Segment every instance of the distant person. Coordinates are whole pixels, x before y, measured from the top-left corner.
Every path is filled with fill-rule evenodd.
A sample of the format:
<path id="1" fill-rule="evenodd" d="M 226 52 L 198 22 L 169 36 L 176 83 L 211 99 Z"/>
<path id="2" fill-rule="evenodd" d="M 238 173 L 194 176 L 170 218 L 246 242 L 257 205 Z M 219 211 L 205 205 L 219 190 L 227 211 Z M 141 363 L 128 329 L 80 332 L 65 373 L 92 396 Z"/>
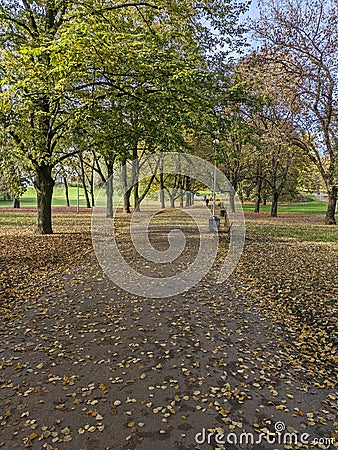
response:
<path id="1" fill-rule="evenodd" d="M 208 208 L 210 200 L 210 199 L 206 197 L 205 200 L 206 205 Z"/>

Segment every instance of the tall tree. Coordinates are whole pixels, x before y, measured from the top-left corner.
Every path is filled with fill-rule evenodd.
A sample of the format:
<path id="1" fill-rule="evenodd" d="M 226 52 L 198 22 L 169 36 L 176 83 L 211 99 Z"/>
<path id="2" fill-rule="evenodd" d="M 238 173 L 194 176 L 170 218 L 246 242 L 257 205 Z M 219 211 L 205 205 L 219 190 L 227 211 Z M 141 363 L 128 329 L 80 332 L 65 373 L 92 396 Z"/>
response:
<path id="1" fill-rule="evenodd" d="M 293 120 L 296 130 L 294 137 L 294 143 L 305 152 L 318 169 L 325 184 L 328 196 L 328 206 L 325 220 L 325 224 L 336 224 L 335 215 L 338 191 L 338 117 L 337 113 L 338 85 L 338 6 L 337 2 L 329 0 L 300 0 L 296 2 L 289 0 L 261 0 L 260 17 L 253 26 L 257 36 L 263 44 L 265 61 L 271 63 L 270 72 L 274 74 L 276 84 L 283 80 L 283 89 L 288 92 L 293 113 Z"/>
<path id="2" fill-rule="evenodd" d="M 58 151 L 58 144 L 69 128 L 74 115 L 74 108 L 71 100 L 67 94 L 69 90 L 69 79 L 73 78 L 74 71 L 61 62 L 63 57 L 58 48 L 59 42 L 62 38 L 63 25 L 69 2 L 65 0 L 50 0 L 39 2 L 25 0 L 17 1 L 10 0 L 2 3 L 0 10 L 1 25 L 0 44 L 1 57 L 0 68 L 1 77 L 0 96 L 0 118 L 6 134 L 11 143 L 11 149 L 15 146 L 17 155 L 28 162 L 34 173 L 34 185 L 36 190 L 38 207 L 37 232 L 44 234 L 52 233 L 51 212 L 51 202 L 54 184 L 52 172 L 54 165 L 66 158 L 69 154 Z"/>

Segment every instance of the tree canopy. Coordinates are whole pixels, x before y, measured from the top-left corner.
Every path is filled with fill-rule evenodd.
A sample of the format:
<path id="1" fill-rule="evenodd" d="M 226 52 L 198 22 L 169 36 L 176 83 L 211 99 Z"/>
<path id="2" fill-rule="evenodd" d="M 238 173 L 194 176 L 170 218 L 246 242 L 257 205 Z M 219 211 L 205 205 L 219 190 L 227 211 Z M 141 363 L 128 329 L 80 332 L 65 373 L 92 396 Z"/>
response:
<path id="1" fill-rule="evenodd" d="M 51 233 L 51 200 L 54 182 L 52 174 L 53 167 L 78 151 L 71 146 L 62 145 L 63 140 L 70 138 L 75 130 L 82 130 L 84 140 L 88 131 L 80 125 L 92 119 L 97 127 L 104 120 L 111 129 L 119 128 L 119 132 L 130 142 L 137 129 L 131 130 L 131 114 L 138 115 L 138 132 L 142 127 L 144 136 L 163 139 L 163 134 L 173 137 L 185 127 L 197 122 L 196 111 L 211 111 L 209 87 L 213 85 L 209 62 L 213 58 L 212 49 L 223 44 L 234 45 L 239 34 L 238 15 L 244 7 L 232 2 L 205 1 L 195 2 L 102 2 L 94 0 L 85 3 L 60 0 L 7 2 L 0 7 L 1 26 L 1 121 L 6 139 L 6 145 L 23 158 L 34 172 L 34 180 L 38 201 L 38 232 Z M 123 140 L 119 140 L 113 152 L 118 153 L 123 149 Z"/>

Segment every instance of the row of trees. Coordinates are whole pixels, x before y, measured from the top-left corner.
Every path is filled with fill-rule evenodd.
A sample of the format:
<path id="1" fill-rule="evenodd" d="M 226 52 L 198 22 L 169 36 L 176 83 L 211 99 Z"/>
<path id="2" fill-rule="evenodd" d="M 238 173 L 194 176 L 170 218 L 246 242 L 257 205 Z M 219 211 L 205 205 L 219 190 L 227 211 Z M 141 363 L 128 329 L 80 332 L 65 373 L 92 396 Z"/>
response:
<path id="1" fill-rule="evenodd" d="M 234 115 L 240 119 L 241 127 L 235 119 L 235 131 L 227 134 L 226 143 L 223 147 L 229 177 L 235 187 L 240 180 L 253 178 L 253 188 L 256 192 L 256 211 L 258 211 L 263 187 L 269 185 L 272 202 L 272 215 L 276 215 L 278 199 L 282 193 L 306 182 L 312 184 L 319 174 L 328 196 L 328 207 L 325 220 L 326 224 L 335 224 L 338 189 L 338 9 L 338 2 L 329 0 L 261 0 L 259 18 L 251 23 L 252 34 L 258 45 L 256 49 L 237 63 L 234 75 L 236 89 L 240 86 L 245 89 L 239 95 L 241 101 L 233 108 L 225 110 L 228 117 Z M 309 170 L 316 173 L 309 177 Z"/>
<path id="2" fill-rule="evenodd" d="M 214 106 L 209 94 L 216 81 L 211 69 L 213 62 L 209 53 L 226 39 L 229 46 L 238 34 L 235 27 L 240 10 L 236 3 L 207 0 L 196 2 L 188 1 L 120 2 L 91 0 L 85 3 L 62 0 L 11 0 L 0 7 L 1 29 L 1 95 L 0 100 L 3 146 L 27 168 L 33 172 L 38 204 L 38 232 L 51 234 L 51 200 L 54 186 L 53 169 L 75 154 L 94 148 L 102 155 L 106 162 L 107 178 L 116 158 L 122 163 L 134 156 L 141 146 L 146 151 L 169 150 L 184 146 L 187 137 L 209 126 L 211 121 L 202 119 L 210 114 Z"/>
<path id="3" fill-rule="evenodd" d="M 289 136 L 293 145 L 300 149 L 317 169 L 321 176 L 328 195 L 328 206 L 326 217 L 326 224 L 334 224 L 338 190 L 338 30 L 338 2 L 329 0 L 305 0 L 294 2 L 290 0 L 262 0 L 260 19 L 253 24 L 256 35 L 263 44 L 260 54 L 263 61 L 262 67 L 266 68 L 267 73 L 282 97 L 283 116 L 288 118 L 292 126 Z"/>
<path id="4" fill-rule="evenodd" d="M 329 0 L 300 0 L 296 5 L 290 0 L 266 0 L 262 2 L 260 19 L 250 25 L 261 47 L 234 62 L 229 56 L 230 51 L 243 49 L 243 31 L 239 19 L 244 7 L 232 1 L 203 0 L 199 2 L 183 1 L 122 2 L 89 0 L 85 3 L 62 0 L 8 0 L 0 9 L 0 61 L 1 81 L 0 106 L 1 166 L 15 197 L 21 194 L 23 172 L 33 177 L 38 202 L 38 233 L 52 233 L 51 202 L 56 173 L 64 177 L 76 167 L 83 181 L 92 187 L 95 172 L 103 183 L 113 173 L 114 165 L 133 161 L 133 172 L 135 177 L 143 157 L 150 153 L 165 151 L 186 151 L 208 159 L 214 158 L 213 139 L 218 138 L 217 155 L 220 165 L 235 188 L 254 192 L 257 212 L 261 202 L 267 196 L 272 199 L 272 215 L 276 215 L 278 201 L 283 194 L 296 191 L 310 165 L 321 175 L 329 197 L 326 223 L 334 224 L 337 198 L 337 65 L 337 6 Z M 144 194 L 134 185 L 134 208 L 138 208 Z M 130 211 L 130 191 L 125 196 L 125 210 Z M 181 190 L 183 181 L 174 181 Z M 161 183 L 155 176 L 151 181 Z"/>

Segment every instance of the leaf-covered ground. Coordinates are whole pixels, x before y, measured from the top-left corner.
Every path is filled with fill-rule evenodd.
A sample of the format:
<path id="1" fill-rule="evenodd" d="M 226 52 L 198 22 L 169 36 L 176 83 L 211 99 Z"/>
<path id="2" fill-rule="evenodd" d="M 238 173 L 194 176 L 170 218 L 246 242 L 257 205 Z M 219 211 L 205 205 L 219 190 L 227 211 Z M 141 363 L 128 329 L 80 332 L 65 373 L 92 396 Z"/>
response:
<path id="1" fill-rule="evenodd" d="M 337 280 L 338 258 L 338 244 L 332 243 L 338 239 L 338 231 L 336 227 L 322 225 L 322 217 L 310 217 L 284 216 L 275 220 L 262 216 L 259 221 L 253 214 L 247 216 L 248 239 L 244 254 L 236 272 L 238 293 L 246 297 L 250 297 L 271 320 L 275 324 L 282 327 L 285 342 L 283 344 L 295 364 L 306 368 L 317 386 L 327 385 L 333 386 L 338 376 L 338 352 L 337 348 L 338 340 L 338 287 Z M 300 235 L 295 239 L 296 231 Z"/>
<path id="2" fill-rule="evenodd" d="M 248 235 L 243 257 L 231 280 L 220 287 L 215 285 L 217 266 L 226 252 L 228 236 L 222 233 L 219 260 L 208 276 L 188 292 L 169 299 L 144 299 L 125 293 L 108 280 L 97 263 L 91 245 L 90 214 L 60 214 L 55 215 L 55 234 L 51 236 L 34 236 L 34 214 L 27 213 L 7 219 L 7 225 L 1 226 L 1 303 L 2 323 L 0 392 L 2 397 L 0 443 L 5 448 L 164 450 L 202 448 L 251 449 L 304 448 L 334 448 L 337 444 L 336 342 L 337 312 L 336 272 L 338 255 L 334 238 L 329 242 L 294 237 L 295 230 L 303 228 L 305 220 L 312 231 L 332 233 L 315 218 L 283 217 L 273 221 L 264 216 L 247 215 Z M 246 430 L 258 438 L 260 432 L 265 435 L 261 443 L 237 443 L 215 444 L 214 438 L 217 431 L 232 435 L 232 442 Z M 286 432 L 298 437 L 298 443 L 268 443 L 277 438 L 275 427 L 276 422 L 283 422 Z M 194 438 L 203 428 L 211 430 L 210 443 L 198 444 Z M 120 215 L 120 238 L 128 250 L 129 242 L 125 235 L 127 217 Z M 301 433 L 308 433 L 316 442 L 300 443 Z M 164 236 L 160 232 L 157 244 L 161 247 Z M 172 222 L 177 223 L 177 215 L 173 214 Z"/>

